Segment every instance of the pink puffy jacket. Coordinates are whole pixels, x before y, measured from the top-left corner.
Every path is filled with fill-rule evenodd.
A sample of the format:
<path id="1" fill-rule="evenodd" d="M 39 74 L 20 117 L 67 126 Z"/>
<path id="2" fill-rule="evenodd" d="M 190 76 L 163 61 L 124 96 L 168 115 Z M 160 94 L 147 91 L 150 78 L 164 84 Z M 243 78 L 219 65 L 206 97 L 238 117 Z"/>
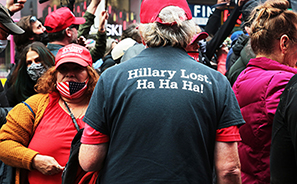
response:
<path id="1" fill-rule="evenodd" d="M 242 170 L 242 182 L 246 184 L 270 184 L 270 165 L 269 161 L 270 155 L 271 135 L 273 119 L 282 93 L 286 85 L 292 76 L 297 73 L 296 69 L 287 66 L 279 63 L 278 62 L 264 57 L 251 59 L 249 62 L 246 69 L 240 74 L 237 80 L 233 85 L 233 89 L 239 104 L 243 117 L 246 122 L 239 130 L 243 141 L 239 143 L 239 153 Z"/>

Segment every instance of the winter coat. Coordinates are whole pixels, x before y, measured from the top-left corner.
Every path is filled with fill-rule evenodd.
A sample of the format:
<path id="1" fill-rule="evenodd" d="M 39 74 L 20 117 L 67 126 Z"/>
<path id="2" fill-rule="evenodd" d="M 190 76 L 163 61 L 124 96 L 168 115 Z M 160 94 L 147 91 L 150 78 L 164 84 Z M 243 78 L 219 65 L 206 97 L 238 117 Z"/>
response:
<path id="1" fill-rule="evenodd" d="M 16 184 L 24 183 L 23 179 L 27 177 L 20 177 L 24 174 L 27 174 L 27 170 L 33 170 L 32 161 L 34 157 L 39 153 L 35 151 L 26 148 L 29 144 L 30 140 L 32 137 L 39 123 L 42 118 L 47 106 L 49 103 L 49 94 L 37 94 L 27 99 L 26 101 L 30 106 L 34 112 L 36 112 L 35 119 L 33 114 L 30 110 L 24 103 L 20 103 L 13 108 L 7 115 L 7 121 L 11 123 L 8 125 L 6 124 L 2 126 L 0 133 L 0 146 L 1 150 L 0 155 L 1 160 L 6 164 L 11 166 L 16 167 Z M 12 149 L 17 150 L 13 158 L 10 154 Z M 15 141 L 3 141 L 11 139 Z"/>
<path id="2" fill-rule="evenodd" d="M 242 54 L 240 54 L 243 49 L 246 45 L 249 39 L 249 36 L 248 36 L 244 34 L 240 35 L 235 43 L 232 47 L 233 52 L 228 59 L 228 61 L 226 61 L 227 67 L 225 67 L 229 70 L 231 67 L 237 60 L 240 56 Z"/>
<path id="3" fill-rule="evenodd" d="M 246 124 L 240 127 L 239 131 L 242 138 L 242 142 L 239 142 L 239 154 L 241 163 L 242 179 L 242 183 L 251 184 L 270 183 L 270 164 L 269 160 L 270 155 L 271 137 L 273 118 L 280 100 L 280 96 L 284 90 L 285 87 L 292 76 L 297 73 L 297 70 L 288 66 L 281 64 L 276 61 L 263 57 L 251 59 L 249 62 L 246 69 L 240 74 L 233 86 L 233 89 L 239 104 L 243 117 L 246 122 Z"/>
<path id="4" fill-rule="evenodd" d="M 240 56 L 236 61 L 229 69 L 226 74 L 225 74 L 229 81 L 231 85 L 232 86 L 237 79 L 239 75 L 246 67 L 250 59 L 255 58 L 256 56 L 251 47 L 250 42 L 249 40 L 241 51 L 240 54 Z"/>

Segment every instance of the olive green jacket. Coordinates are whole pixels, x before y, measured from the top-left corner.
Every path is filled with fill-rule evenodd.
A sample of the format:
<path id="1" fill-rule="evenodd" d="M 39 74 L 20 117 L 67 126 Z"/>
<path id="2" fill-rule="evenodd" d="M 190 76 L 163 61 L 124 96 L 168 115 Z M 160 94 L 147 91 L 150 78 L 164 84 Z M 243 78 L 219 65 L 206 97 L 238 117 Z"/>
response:
<path id="1" fill-rule="evenodd" d="M 100 32 L 99 28 L 95 39 L 96 42 L 95 47 L 90 50 L 90 51 L 92 58 L 94 64 L 98 59 L 102 58 L 105 53 L 106 47 L 106 32 Z M 83 16 L 86 20 L 87 21 L 83 24 L 79 26 L 78 35 L 78 37 L 83 36 L 86 38 L 90 37 L 89 36 L 89 33 L 92 25 L 94 25 L 94 23 L 95 15 L 92 14 L 88 12 L 85 12 L 84 16 Z"/>

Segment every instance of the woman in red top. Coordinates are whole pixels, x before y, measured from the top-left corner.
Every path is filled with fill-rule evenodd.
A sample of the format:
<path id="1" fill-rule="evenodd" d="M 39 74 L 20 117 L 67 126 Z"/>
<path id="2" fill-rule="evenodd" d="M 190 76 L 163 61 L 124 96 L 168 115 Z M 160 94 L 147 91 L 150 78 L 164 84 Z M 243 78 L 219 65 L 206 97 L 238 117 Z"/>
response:
<path id="1" fill-rule="evenodd" d="M 2 128 L 0 132 L 0 146 L 4 153 L 0 153 L 0 159 L 7 164 L 18 168 L 27 169 L 27 172 L 21 172 L 21 178 L 17 168 L 16 179 L 17 183 L 22 183 L 26 180 L 31 184 L 38 184 L 42 183 L 53 184 L 61 183 L 61 174 L 69 158 L 71 142 L 79 129 L 84 127 L 83 118 L 89 103 L 90 98 L 99 77 L 95 70 L 92 67 L 92 57 L 87 49 L 77 44 L 70 44 L 60 49 L 56 57 L 55 63 L 55 67 L 50 68 L 37 82 L 35 89 L 39 94 L 30 97 L 26 102 L 32 109 L 32 114 L 27 106 L 22 103 L 16 106 L 7 116 L 7 122 Z M 35 118 L 31 117 L 34 112 Z"/>

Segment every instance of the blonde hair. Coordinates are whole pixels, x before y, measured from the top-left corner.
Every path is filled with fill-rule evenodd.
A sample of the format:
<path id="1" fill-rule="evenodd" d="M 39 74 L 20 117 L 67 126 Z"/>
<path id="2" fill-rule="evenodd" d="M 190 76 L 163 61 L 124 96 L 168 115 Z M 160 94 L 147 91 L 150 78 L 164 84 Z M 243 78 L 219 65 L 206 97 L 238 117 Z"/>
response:
<path id="1" fill-rule="evenodd" d="M 253 51 L 257 54 L 261 53 L 264 54 L 269 54 L 273 53 L 274 49 L 271 45 L 274 45 L 275 41 L 285 34 L 293 41 L 297 41 L 296 36 L 297 15 L 294 11 L 287 10 L 289 6 L 289 2 L 285 0 L 267 0 L 264 4 L 257 6 L 253 11 L 250 19 L 254 19 L 251 25 L 251 44 Z"/>
<path id="2" fill-rule="evenodd" d="M 185 48 L 191 41 L 196 32 L 195 23 L 191 20 L 184 20 L 186 16 L 184 10 L 178 7 L 174 6 L 168 6 L 161 10 L 158 16 L 162 21 L 163 23 L 156 22 L 152 23 L 144 24 L 140 24 L 139 29 L 141 34 L 144 41 L 148 47 L 156 47 L 169 45 L 175 47 Z"/>

